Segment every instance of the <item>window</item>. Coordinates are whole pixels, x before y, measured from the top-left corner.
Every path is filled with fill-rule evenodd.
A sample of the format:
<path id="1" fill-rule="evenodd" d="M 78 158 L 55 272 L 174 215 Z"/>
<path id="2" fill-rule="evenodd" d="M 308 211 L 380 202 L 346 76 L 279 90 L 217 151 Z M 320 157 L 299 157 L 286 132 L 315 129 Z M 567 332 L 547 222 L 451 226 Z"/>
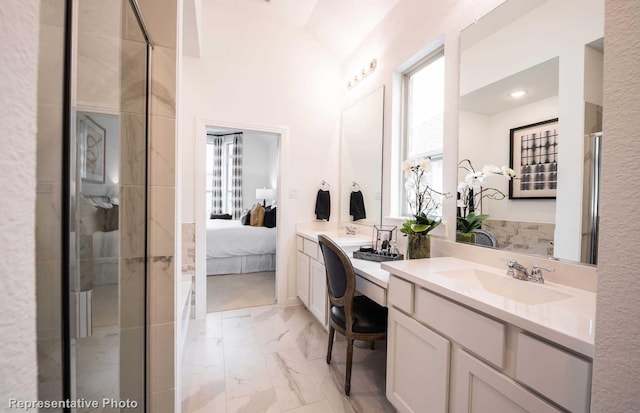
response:
<path id="1" fill-rule="evenodd" d="M 432 165 L 432 173 L 430 186 L 438 192 L 443 192 L 443 139 L 444 85 L 444 50 L 440 49 L 411 68 L 403 74 L 403 97 L 404 101 L 403 124 L 403 160 L 420 156 L 431 157 Z M 410 213 L 403 184 L 401 184 L 403 201 L 401 203 L 403 207 L 402 213 L 406 215 Z"/>
<path id="2" fill-rule="evenodd" d="M 222 205 L 223 213 L 227 213 L 231 214 L 233 210 L 232 186 L 233 142 L 225 139 L 222 148 Z M 206 208 L 206 217 L 208 218 L 212 211 L 213 185 L 214 155 L 214 143 L 208 142 L 206 146 Z"/>

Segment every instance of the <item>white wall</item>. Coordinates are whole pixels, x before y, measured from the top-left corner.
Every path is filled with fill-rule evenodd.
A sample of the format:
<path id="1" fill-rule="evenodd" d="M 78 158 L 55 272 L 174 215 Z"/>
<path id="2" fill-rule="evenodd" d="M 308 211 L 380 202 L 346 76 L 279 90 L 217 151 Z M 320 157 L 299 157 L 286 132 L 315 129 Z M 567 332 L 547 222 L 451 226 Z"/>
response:
<path id="1" fill-rule="evenodd" d="M 556 96 L 489 116 L 468 111 L 459 111 L 459 159 L 470 159 L 477 171 L 485 165 L 490 164 L 500 166 L 509 165 L 510 138 L 510 129 L 558 117 L 558 97 Z M 484 198 L 483 203 L 483 213 L 490 214 L 492 219 L 544 223 L 555 223 L 556 214 L 555 207 L 555 200 L 508 200 L 508 193 L 508 181 L 502 177 L 496 176 L 487 179 L 485 186 L 495 188 L 502 191 L 507 197 L 499 202 Z M 462 169 L 458 171 L 460 181 L 464 178 L 467 172 Z"/>
<path id="2" fill-rule="evenodd" d="M 0 203 L 0 248 L 3 257 L 0 275 L 0 313 L 2 329 L 0 336 L 0 347 L 2 351 L 2 361 L 0 365 L 0 399 L 3 406 L 2 410 L 8 409 L 8 399 L 37 400 L 38 396 L 37 382 L 35 276 L 35 212 L 36 162 L 36 96 L 38 60 L 39 0 L 6 0 L 0 9 L 0 88 L 2 95 L 0 106 L 0 128 L 3 132 L 0 148 L 0 184 L 4 190 Z"/>
<path id="3" fill-rule="evenodd" d="M 634 0 L 606 2 L 604 81 L 604 123 L 601 206 L 600 224 L 595 351 L 592 392 L 592 413 L 627 412 L 638 411 L 640 404 L 640 351 L 639 343 L 640 331 L 640 283 L 637 278 L 640 265 L 640 222 L 636 217 L 640 194 L 630 183 L 640 174 L 640 150 L 638 146 L 638 132 L 640 128 L 640 78 L 638 71 L 640 64 L 640 2 Z"/>
<path id="4" fill-rule="evenodd" d="M 256 199 L 256 188 L 277 188 L 272 182 L 272 178 L 277 175 L 277 136 L 252 132 L 245 132 L 243 140 L 243 183 L 244 199 L 243 204 L 245 209 L 250 207 L 256 203 L 262 203 L 262 200 Z M 268 206 L 273 201 L 267 201 Z"/>
<path id="5" fill-rule="evenodd" d="M 202 38 L 200 59 L 184 57 L 183 66 L 180 113 L 182 119 L 179 138 L 183 169 L 182 176 L 183 223 L 195 222 L 195 160 L 198 153 L 196 147 L 196 126 L 199 120 L 216 121 L 287 128 L 289 132 L 289 146 L 283 154 L 285 186 L 279 189 L 282 196 L 278 211 L 286 220 L 278 222 L 279 231 L 285 236 L 277 242 L 285 248 L 279 258 L 284 261 L 285 277 L 281 280 L 287 280 L 288 299 L 295 300 L 295 222 L 312 220 L 317 189 L 323 179 L 337 185 L 338 179 L 339 118 L 340 108 L 340 67 L 336 58 L 307 33 L 285 21 L 276 19 L 251 2 L 238 2 L 230 0 L 213 0 L 202 4 Z M 338 196 L 337 191 L 332 199 L 332 221 L 338 218 Z"/>

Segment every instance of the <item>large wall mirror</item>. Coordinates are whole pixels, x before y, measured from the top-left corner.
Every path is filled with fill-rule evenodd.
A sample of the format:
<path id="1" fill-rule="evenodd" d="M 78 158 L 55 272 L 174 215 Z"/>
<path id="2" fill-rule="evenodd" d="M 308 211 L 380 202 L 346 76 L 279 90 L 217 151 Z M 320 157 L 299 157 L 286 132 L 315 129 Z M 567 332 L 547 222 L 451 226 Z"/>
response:
<path id="1" fill-rule="evenodd" d="M 382 86 L 345 110 L 342 116 L 341 159 L 341 201 L 340 218 L 341 222 L 369 225 L 376 225 L 381 223 L 382 213 L 382 164 L 384 87 Z"/>
<path id="2" fill-rule="evenodd" d="M 462 225 L 458 224 L 458 240 L 508 250 L 583 263 L 597 264 L 597 228 L 599 145 L 602 134 L 602 76 L 604 49 L 604 0 L 507 0 L 500 6 L 463 31 L 461 37 L 459 123 L 459 182 L 471 183 L 470 173 L 476 172 L 472 196 L 459 184 L 462 196 L 458 203 L 458 215 L 465 219 L 473 209 L 476 215 L 487 215 L 471 240 L 461 235 Z M 501 174 L 503 166 L 513 168 L 517 177 L 511 181 Z"/>

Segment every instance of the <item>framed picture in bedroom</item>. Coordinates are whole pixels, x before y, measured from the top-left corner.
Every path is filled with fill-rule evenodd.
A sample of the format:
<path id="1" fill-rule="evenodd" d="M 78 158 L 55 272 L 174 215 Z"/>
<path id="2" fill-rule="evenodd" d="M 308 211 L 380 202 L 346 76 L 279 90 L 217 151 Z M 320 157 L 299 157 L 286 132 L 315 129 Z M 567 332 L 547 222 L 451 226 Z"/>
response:
<path id="1" fill-rule="evenodd" d="M 84 115 L 79 115 L 77 123 L 78 151 L 81 180 L 96 183 L 104 183 L 105 179 L 105 154 L 106 130 L 88 116 Z"/>
<path id="2" fill-rule="evenodd" d="M 558 118 L 557 118 L 515 128 L 510 130 L 510 167 L 516 172 L 516 178 L 509 181 L 509 199 L 551 199 L 556 198 L 558 165 L 557 161 L 558 147 Z"/>

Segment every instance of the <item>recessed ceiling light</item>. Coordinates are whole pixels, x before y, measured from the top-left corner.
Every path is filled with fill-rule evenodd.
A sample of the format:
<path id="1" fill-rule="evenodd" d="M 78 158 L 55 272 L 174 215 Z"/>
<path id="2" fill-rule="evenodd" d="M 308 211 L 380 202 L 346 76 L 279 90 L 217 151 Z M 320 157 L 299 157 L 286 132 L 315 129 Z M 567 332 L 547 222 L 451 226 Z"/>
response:
<path id="1" fill-rule="evenodd" d="M 524 96 L 527 92 L 528 91 L 522 90 L 518 90 L 511 93 L 510 92 L 510 97 L 515 98 L 519 98 Z"/>

